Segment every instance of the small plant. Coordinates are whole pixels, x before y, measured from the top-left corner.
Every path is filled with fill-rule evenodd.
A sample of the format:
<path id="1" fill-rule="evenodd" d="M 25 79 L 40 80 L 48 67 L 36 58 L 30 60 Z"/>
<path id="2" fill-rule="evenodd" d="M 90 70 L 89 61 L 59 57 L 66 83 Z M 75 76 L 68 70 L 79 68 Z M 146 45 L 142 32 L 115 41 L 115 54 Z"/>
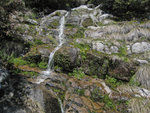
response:
<path id="1" fill-rule="evenodd" d="M 44 43 L 39 39 L 37 39 L 34 41 L 35 45 L 42 45 Z"/>
<path id="2" fill-rule="evenodd" d="M 77 27 L 78 30 L 77 31 L 75 34 L 69 36 L 69 38 L 75 39 L 78 38 L 84 38 L 84 36 L 85 28 L 81 27 Z M 69 25 L 71 26 L 67 25 L 70 27 L 75 27 L 73 26 Z"/>
<path id="3" fill-rule="evenodd" d="M 9 61 L 9 62 L 14 64 L 16 66 L 23 65 L 27 65 L 28 63 L 28 62 L 24 60 L 20 57 L 18 58 L 11 58 Z"/>
<path id="4" fill-rule="evenodd" d="M 38 66 L 34 63 L 32 63 L 31 62 L 30 67 L 36 67 Z"/>
<path id="5" fill-rule="evenodd" d="M 98 87 L 95 87 L 92 92 L 91 94 L 91 98 L 93 101 L 97 101 L 102 99 L 103 98 L 103 94 L 102 93 L 99 89 Z"/>
<path id="6" fill-rule="evenodd" d="M 105 103 L 105 108 L 107 109 L 111 109 L 116 110 L 116 106 L 112 100 L 110 99 L 108 95 L 104 95 L 103 99 L 101 101 Z"/>
<path id="7" fill-rule="evenodd" d="M 82 68 L 78 68 L 80 69 L 75 69 L 74 68 L 73 73 L 69 73 L 70 76 L 73 76 L 78 79 L 82 79 L 85 75 L 85 74 L 82 70 Z"/>
<path id="8" fill-rule="evenodd" d="M 42 69 L 46 69 L 47 67 L 47 63 L 45 62 L 40 62 L 38 65 L 38 67 Z"/>
<path id="9" fill-rule="evenodd" d="M 127 48 L 125 47 L 120 47 L 119 50 L 120 54 L 119 52 L 119 56 L 123 56 L 123 57 L 127 55 Z"/>
<path id="10" fill-rule="evenodd" d="M 60 72 L 61 72 L 62 68 L 63 67 L 55 66 L 54 69 L 55 71 Z"/>
<path id="11" fill-rule="evenodd" d="M 107 84 L 111 87 L 114 88 L 121 84 L 121 82 L 114 78 L 107 75 L 106 76 L 106 80 L 105 78 L 106 84 Z"/>
<path id="12" fill-rule="evenodd" d="M 132 77 L 129 82 L 129 85 L 132 86 L 140 86 L 140 83 L 139 82 L 135 80 L 135 76 L 132 76 Z"/>
<path id="13" fill-rule="evenodd" d="M 80 49 L 80 54 L 83 60 L 87 59 L 86 58 L 86 55 L 90 48 L 89 45 L 85 44 L 77 44 L 74 46 Z"/>
<path id="14" fill-rule="evenodd" d="M 84 89 L 75 89 L 75 93 L 81 96 L 85 95 L 84 94 Z"/>
<path id="15" fill-rule="evenodd" d="M 26 75 L 34 76 L 38 76 L 38 73 L 34 72 L 22 71 L 21 74 Z"/>

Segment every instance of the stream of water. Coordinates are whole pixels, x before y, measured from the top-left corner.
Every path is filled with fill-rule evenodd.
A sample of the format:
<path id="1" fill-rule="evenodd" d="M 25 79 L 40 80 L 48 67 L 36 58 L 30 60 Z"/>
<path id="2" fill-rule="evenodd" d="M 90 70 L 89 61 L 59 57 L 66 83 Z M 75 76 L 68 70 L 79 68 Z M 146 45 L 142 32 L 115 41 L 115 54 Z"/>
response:
<path id="1" fill-rule="evenodd" d="M 59 31 L 59 35 L 58 40 L 59 38 L 59 43 L 57 47 L 53 50 L 49 56 L 48 66 L 47 70 L 42 73 L 45 75 L 50 75 L 53 70 L 53 59 L 55 52 L 61 48 L 64 42 L 64 37 L 63 39 L 64 35 L 63 37 L 65 23 L 65 16 L 67 16 L 68 13 L 66 13 L 66 15 L 62 17 L 60 21 Z"/>
<path id="2" fill-rule="evenodd" d="M 47 77 L 47 76 L 51 76 L 50 75 L 53 70 L 53 66 L 54 68 L 53 63 L 53 59 L 55 52 L 61 48 L 64 42 L 64 32 L 65 22 L 65 18 L 68 14 L 68 12 L 63 16 L 62 16 L 60 20 L 59 33 L 58 39 L 59 43 L 55 49 L 50 53 L 48 62 L 48 66 L 46 71 L 42 71 L 41 74 L 42 76 L 39 78 L 38 79 L 36 83 L 38 83 L 38 84 L 44 81 Z"/>
<path id="3" fill-rule="evenodd" d="M 64 32 L 65 22 L 65 18 L 68 14 L 68 12 L 63 16 L 62 16 L 60 20 L 59 33 L 58 39 L 59 43 L 55 49 L 50 53 L 49 58 L 47 70 L 42 72 L 40 77 L 37 79 L 36 83 L 39 84 L 42 82 L 44 82 L 45 79 L 49 76 L 50 76 L 50 75 L 52 72 L 54 67 L 53 60 L 54 55 L 56 51 L 60 49 L 64 43 Z M 61 108 L 61 112 L 64 113 L 66 113 L 64 111 L 62 102 L 60 98 L 58 98 L 58 102 L 59 102 Z"/>

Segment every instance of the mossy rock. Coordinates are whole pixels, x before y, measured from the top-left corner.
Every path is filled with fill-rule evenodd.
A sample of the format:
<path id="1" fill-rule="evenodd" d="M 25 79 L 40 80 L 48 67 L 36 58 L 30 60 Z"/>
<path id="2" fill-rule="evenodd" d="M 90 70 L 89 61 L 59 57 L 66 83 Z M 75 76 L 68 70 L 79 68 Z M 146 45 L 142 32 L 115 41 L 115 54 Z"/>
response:
<path id="1" fill-rule="evenodd" d="M 120 80 L 127 81 L 129 81 L 134 74 L 135 74 L 137 65 L 135 64 L 137 63 L 131 62 L 126 62 L 122 60 L 118 59 L 113 60 L 115 59 L 110 59 L 109 66 L 108 75 L 109 75 Z"/>
<path id="2" fill-rule="evenodd" d="M 94 25 L 94 24 L 91 18 L 86 18 L 83 22 L 82 24 L 84 28 L 85 27 L 86 27 Z"/>
<path id="3" fill-rule="evenodd" d="M 77 48 L 65 47 L 62 48 L 55 53 L 54 59 L 54 63 L 55 67 L 57 64 L 57 66 L 62 67 L 62 69 L 63 71 L 72 72 L 74 68 L 75 68 L 79 66 L 80 66 L 79 52 Z"/>
<path id="4" fill-rule="evenodd" d="M 108 63 L 110 62 L 108 62 L 106 57 L 104 56 L 95 56 L 94 54 L 88 53 L 87 54 L 86 58 L 83 62 L 82 67 L 84 71 L 87 75 L 96 75 L 100 78 L 105 78 L 103 77 L 107 74 L 107 70 L 109 69 L 107 69 L 109 64 Z"/>

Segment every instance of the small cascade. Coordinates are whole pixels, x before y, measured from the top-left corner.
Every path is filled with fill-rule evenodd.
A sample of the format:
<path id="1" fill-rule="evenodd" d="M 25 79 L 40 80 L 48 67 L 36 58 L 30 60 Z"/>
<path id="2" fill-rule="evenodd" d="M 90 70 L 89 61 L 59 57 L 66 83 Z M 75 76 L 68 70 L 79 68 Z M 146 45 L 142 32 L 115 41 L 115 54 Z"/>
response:
<path id="1" fill-rule="evenodd" d="M 64 42 L 64 35 L 63 37 L 64 33 L 65 19 L 65 18 L 68 14 L 68 12 L 63 16 L 62 17 L 60 20 L 59 33 L 59 38 L 58 36 L 59 43 L 55 49 L 50 53 L 49 58 L 47 70 L 42 72 L 41 75 L 42 75 L 38 80 L 36 83 L 38 83 L 38 84 L 44 81 L 47 77 L 45 76 L 49 76 L 53 70 L 53 59 L 55 52 L 61 48 Z"/>
<path id="2" fill-rule="evenodd" d="M 49 56 L 48 66 L 47 70 L 42 73 L 45 75 L 50 75 L 51 71 L 52 73 L 53 67 L 53 59 L 55 52 L 61 48 L 64 42 L 63 36 L 65 23 L 65 18 L 68 14 L 68 11 L 65 16 L 63 16 L 60 20 L 59 33 L 59 38 L 58 36 L 59 43 L 57 47 L 53 50 Z"/>
<path id="3" fill-rule="evenodd" d="M 58 100 L 60 105 L 61 111 L 61 113 L 65 113 L 63 106 L 62 101 L 59 97 Z"/>

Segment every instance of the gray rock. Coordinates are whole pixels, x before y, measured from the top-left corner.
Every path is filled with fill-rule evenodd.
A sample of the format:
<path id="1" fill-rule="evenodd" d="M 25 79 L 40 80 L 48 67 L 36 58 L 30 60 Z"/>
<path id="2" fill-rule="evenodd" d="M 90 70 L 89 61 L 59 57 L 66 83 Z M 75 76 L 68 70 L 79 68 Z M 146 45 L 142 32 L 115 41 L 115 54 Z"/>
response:
<path id="1" fill-rule="evenodd" d="M 112 54 L 113 53 L 118 53 L 118 47 L 115 46 L 111 46 L 110 50 Z"/>
<path id="2" fill-rule="evenodd" d="M 31 24 L 36 25 L 38 24 L 38 22 L 32 19 L 27 19 L 26 21 Z"/>
<path id="3" fill-rule="evenodd" d="M 137 61 L 141 64 L 148 64 L 148 61 L 146 60 L 137 59 Z"/>
<path id="4" fill-rule="evenodd" d="M 142 53 L 146 51 L 150 51 L 150 43 L 146 42 L 138 42 L 132 45 L 132 52 L 135 53 Z"/>
<path id="5" fill-rule="evenodd" d="M 98 42 L 92 42 L 92 49 L 96 50 L 97 51 L 104 52 L 105 46 L 102 42 L 96 41 Z"/>
<path id="6" fill-rule="evenodd" d="M 34 38 L 32 36 L 28 35 L 23 35 L 22 37 L 25 41 L 32 42 L 34 41 Z"/>
<path id="7" fill-rule="evenodd" d="M 148 65 L 144 65 L 146 66 L 141 66 L 136 73 L 135 76 L 136 81 L 138 82 L 144 87 L 148 89 L 150 89 L 150 66 Z"/>

